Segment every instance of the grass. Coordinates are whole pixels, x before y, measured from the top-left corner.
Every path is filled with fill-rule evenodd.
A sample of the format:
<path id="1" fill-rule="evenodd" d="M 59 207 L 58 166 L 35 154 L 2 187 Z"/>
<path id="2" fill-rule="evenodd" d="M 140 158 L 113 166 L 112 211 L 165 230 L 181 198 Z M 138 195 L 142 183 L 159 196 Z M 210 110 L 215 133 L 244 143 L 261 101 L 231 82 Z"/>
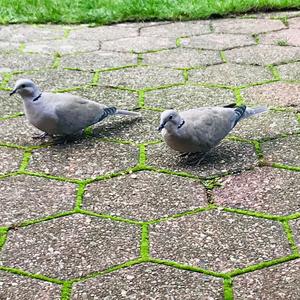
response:
<path id="1" fill-rule="evenodd" d="M 243 13 L 251 11 L 258 11 L 288 9 L 295 9 L 300 8 L 300 0 L 112 0 L 10 0 L 0 0 L 0 24 L 17 23 L 58 23 L 73 24 L 78 23 L 107 24 L 128 21 L 172 20 L 181 20 L 204 19 L 214 16 L 222 16 L 234 13 Z"/>

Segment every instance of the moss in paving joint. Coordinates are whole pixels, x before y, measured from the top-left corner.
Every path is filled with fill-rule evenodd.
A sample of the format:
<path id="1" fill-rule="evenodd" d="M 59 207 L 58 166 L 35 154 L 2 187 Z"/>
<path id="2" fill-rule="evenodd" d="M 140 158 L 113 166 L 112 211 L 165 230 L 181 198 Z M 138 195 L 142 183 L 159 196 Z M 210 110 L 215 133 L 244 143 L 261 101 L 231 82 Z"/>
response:
<path id="1" fill-rule="evenodd" d="M 93 127 L 91 126 L 84 128 L 83 133 L 84 137 L 89 138 L 89 137 L 93 137 Z"/>
<path id="2" fill-rule="evenodd" d="M 149 225 L 145 223 L 141 226 L 142 231 L 141 236 L 141 243 L 140 248 L 141 258 L 143 258 L 145 260 L 149 259 L 150 253 L 149 229 Z"/>
<path id="3" fill-rule="evenodd" d="M 295 212 L 297 213 L 293 213 L 285 217 L 285 220 L 294 220 L 300 218 L 300 212 Z"/>
<path id="4" fill-rule="evenodd" d="M 71 28 L 64 28 L 64 31 L 63 38 L 66 39 L 69 37 L 71 30 Z"/>
<path id="5" fill-rule="evenodd" d="M 279 79 L 270 79 L 272 80 L 267 80 L 259 82 L 251 83 L 239 86 L 240 89 L 244 89 L 252 87 L 259 86 L 267 84 L 274 83 L 279 81 Z M 274 76 L 273 73 L 272 75 Z"/>
<path id="6" fill-rule="evenodd" d="M 23 154 L 23 158 L 20 166 L 19 171 L 22 172 L 26 170 L 29 164 L 31 157 L 32 154 L 32 150 L 28 149 L 26 149 Z"/>
<path id="7" fill-rule="evenodd" d="M 279 163 L 271 163 L 271 166 L 275 168 L 283 169 L 287 170 L 292 171 L 300 172 L 300 166 L 292 166 Z"/>
<path id="8" fill-rule="evenodd" d="M 278 46 L 288 46 L 288 41 L 283 39 L 281 40 L 279 40 L 276 42 Z"/>
<path id="9" fill-rule="evenodd" d="M 64 282 L 62 287 L 61 294 L 61 300 L 70 300 L 71 298 L 72 289 L 72 285 L 73 283 L 69 281 L 65 281 L 67 282 Z"/>
<path id="10" fill-rule="evenodd" d="M 54 62 L 53 60 L 52 68 L 55 69 L 59 68 L 61 61 L 61 54 L 59 52 L 55 52 L 54 57 Z"/>
<path id="11" fill-rule="evenodd" d="M 8 227 L 0 227 L 0 252 L 5 243 L 7 238 L 7 234 L 9 229 Z"/>
<path id="12" fill-rule="evenodd" d="M 145 92 L 153 91 L 158 90 L 170 88 L 175 87 L 184 86 L 185 84 L 184 82 L 181 82 L 177 83 L 170 84 L 154 87 L 150 87 L 142 89 Z"/>
<path id="13" fill-rule="evenodd" d="M 231 278 L 225 278 L 224 281 L 224 300 L 233 300 L 234 298 L 233 287 L 233 283 Z"/>
<path id="14" fill-rule="evenodd" d="M 271 17 L 270 19 L 275 20 L 279 20 L 287 27 L 289 26 L 288 19 L 288 17 L 286 16 L 279 17 L 273 16 L 275 17 Z"/>
<path id="15" fill-rule="evenodd" d="M 82 182 L 80 183 L 79 183 L 76 191 L 76 195 L 75 210 L 77 209 L 81 209 L 83 201 L 83 197 L 85 192 L 85 189 L 87 184 L 83 182 Z"/>
<path id="16" fill-rule="evenodd" d="M 299 257 L 299 252 L 298 248 L 294 239 L 293 232 L 288 220 L 285 220 L 281 221 L 282 225 L 283 225 L 284 231 L 286 235 L 289 242 L 290 246 L 292 250 L 292 254 L 298 255 Z"/>
<path id="17" fill-rule="evenodd" d="M 145 104 L 144 95 L 144 91 L 142 90 L 141 89 L 138 93 L 138 107 L 139 107 L 143 108 Z"/>
<path id="18" fill-rule="evenodd" d="M 100 78 L 100 74 L 99 71 L 98 71 L 94 72 L 94 73 L 91 84 L 93 86 L 97 86 L 99 82 Z"/>
<path id="19" fill-rule="evenodd" d="M 219 187 L 223 186 L 222 185 L 220 182 L 221 177 L 214 177 L 216 178 L 208 179 L 201 180 L 201 182 L 206 189 L 210 191 L 211 191 L 216 188 Z"/>
<path id="20" fill-rule="evenodd" d="M 142 53 L 138 53 L 137 56 L 137 65 L 142 65 L 143 63 L 143 54 Z"/>
<path id="21" fill-rule="evenodd" d="M 273 76 L 275 80 L 279 80 L 281 79 L 280 76 L 278 69 L 277 70 L 276 66 L 272 65 L 268 65 L 267 67 L 272 74 L 272 76 Z"/>
<path id="22" fill-rule="evenodd" d="M 268 261 L 263 262 L 258 264 L 249 266 L 241 269 L 236 269 L 227 273 L 226 273 L 229 277 L 233 277 L 247 273 L 260 270 L 266 268 L 270 267 L 283 263 L 294 260 L 300 258 L 299 255 L 292 254 L 294 255 L 291 255 Z"/>
<path id="23" fill-rule="evenodd" d="M 221 59 L 223 63 L 227 63 L 227 59 L 226 58 L 225 53 L 222 49 L 220 52 L 219 50 L 219 54 Z"/>
<path id="24" fill-rule="evenodd" d="M 238 106 L 244 104 L 245 102 L 241 94 L 241 90 L 239 88 L 235 88 L 232 90 L 236 99 L 236 103 Z"/>
<path id="25" fill-rule="evenodd" d="M 130 88 L 124 86 L 120 86 L 106 85 L 101 85 L 101 87 L 114 89 L 116 90 L 127 91 L 132 93 L 136 93 L 140 91 L 139 90 Z"/>
<path id="26" fill-rule="evenodd" d="M 157 107 L 143 106 L 142 109 L 147 111 L 162 112 L 165 110 L 165 109 Z"/>
<path id="27" fill-rule="evenodd" d="M 147 159 L 146 146 L 143 144 L 142 143 L 139 147 L 139 166 L 145 166 L 146 164 Z"/>
<path id="28" fill-rule="evenodd" d="M 188 83 L 189 78 L 188 69 L 183 69 L 183 76 L 185 84 L 187 81 Z"/>
<path id="29" fill-rule="evenodd" d="M 7 143 L 0 143 L 0 147 L 12 148 L 17 149 L 23 150 L 27 150 L 27 147 L 25 146 L 20 146 L 15 144 Z"/>
<path id="30" fill-rule="evenodd" d="M 160 169 L 155 167 L 149 166 L 153 172 L 161 173 L 166 174 L 179 176 L 188 178 L 197 179 L 204 179 L 203 177 L 199 177 L 190 173 L 184 172 L 179 172 L 173 171 L 166 169 Z"/>
<path id="31" fill-rule="evenodd" d="M 11 115 L 3 116 L 5 117 L 0 117 L 0 121 L 4 121 L 10 119 L 12 119 L 24 116 L 25 114 L 22 112 L 17 112 L 19 113 L 15 113 Z"/>
<path id="32" fill-rule="evenodd" d="M 129 68 L 138 68 L 143 67 L 148 65 L 145 65 L 141 63 L 141 64 L 137 65 L 139 64 L 132 64 L 116 67 L 107 68 L 97 69 L 98 70 L 96 71 L 101 73 L 114 71 L 121 70 Z"/>
<path id="33" fill-rule="evenodd" d="M 10 88 L 6 85 L 8 85 L 8 83 L 11 79 L 14 74 L 15 73 L 3 73 L 2 76 L 2 81 L 0 85 L 1 88 Z"/>
<path id="34" fill-rule="evenodd" d="M 41 274 L 38 274 L 30 273 L 21 269 L 14 268 L 5 266 L 0 266 L 0 270 L 3 271 L 10 273 L 11 273 L 22 276 L 40 280 L 56 284 L 61 285 L 65 284 L 64 283 L 64 281 L 56 278 L 51 278 Z"/>
<path id="35" fill-rule="evenodd" d="M 254 39 L 256 44 L 258 45 L 260 43 L 260 39 L 258 34 L 252 34 L 253 39 Z"/>
<path id="36" fill-rule="evenodd" d="M 66 93 L 80 90 L 86 87 L 91 86 L 89 85 L 83 85 L 81 86 L 75 86 L 70 88 L 58 89 L 55 90 L 51 92 L 55 93 Z"/>
<path id="37" fill-rule="evenodd" d="M 19 45 L 18 51 L 22 53 L 24 53 L 25 48 L 26 46 L 24 42 L 21 42 Z"/>
<path id="38" fill-rule="evenodd" d="M 254 146 L 255 152 L 259 160 L 262 161 L 264 160 L 264 156 L 263 154 L 261 142 L 254 140 L 253 139 L 252 143 Z"/>

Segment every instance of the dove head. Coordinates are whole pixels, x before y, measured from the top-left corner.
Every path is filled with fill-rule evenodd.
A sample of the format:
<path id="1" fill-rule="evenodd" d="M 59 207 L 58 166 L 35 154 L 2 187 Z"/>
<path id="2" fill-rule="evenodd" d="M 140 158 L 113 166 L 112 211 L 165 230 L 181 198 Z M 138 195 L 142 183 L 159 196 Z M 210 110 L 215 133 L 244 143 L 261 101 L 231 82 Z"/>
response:
<path id="1" fill-rule="evenodd" d="M 32 98 L 39 94 L 40 92 L 38 88 L 34 83 L 34 82 L 29 79 L 18 79 L 16 83 L 13 90 L 10 94 L 10 96 L 16 93 L 17 93 L 23 98 Z"/>
<path id="2" fill-rule="evenodd" d="M 175 110 L 165 110 L 161 115 L 160 121 L 160 125 L 158 129 L 160 132 L 163 128 L 170 129 L 179 128 L 183 125 L 180 124 L 184 123 L 183 119 L 180 116 Z"/>

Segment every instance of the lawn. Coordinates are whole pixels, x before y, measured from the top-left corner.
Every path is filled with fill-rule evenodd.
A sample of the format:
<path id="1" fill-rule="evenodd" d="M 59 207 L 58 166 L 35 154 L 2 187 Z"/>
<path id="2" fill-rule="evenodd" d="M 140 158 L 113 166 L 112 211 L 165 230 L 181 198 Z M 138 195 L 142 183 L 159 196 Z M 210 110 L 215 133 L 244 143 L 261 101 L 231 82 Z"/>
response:
<path id="1" fill-rule="evenodd" d="M 171 20 L 181 20 L 204 19 L 214 16 L 222 16 L 233 13 L 242 13 L 252 11 L 266 11 L 284 9 L 300 9 L 300 0 L 97 0 L 0 0 L 0 24 L 27 22 L 28 23 L 84 23 L 107 24 L 128 21 Z"/>

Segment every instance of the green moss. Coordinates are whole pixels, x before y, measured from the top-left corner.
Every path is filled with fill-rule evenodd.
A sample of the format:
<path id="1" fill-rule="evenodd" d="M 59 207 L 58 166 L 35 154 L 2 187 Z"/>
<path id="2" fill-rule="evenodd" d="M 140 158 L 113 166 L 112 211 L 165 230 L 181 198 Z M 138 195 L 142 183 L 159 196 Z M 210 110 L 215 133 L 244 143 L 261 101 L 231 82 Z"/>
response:
<path id="1" fill-rule="evenodd" d="M 67 281 L 63 283 L 63 286 L 61 292 L 61 300 L 69 300 L 71 299 L 72 287 L 72 282 L 68 281 Z"/>
<path id="2" fill-rule="evenodd" d="M 277 80 L 277 81 L 281 79 L 280 76 L 280 74 L 276 66 L 272 65 L 268 65 L 267 67 L 270 71 L 272 74 L 275 80 Z"/>
<path id="3" fill-rule="evenodd" d="M 5 243 L 7 238 L 8 229 L 10 228 L 6 227 L 0 227 L 0 252 Z"/>
<path id="4" fill-rule="evenodd" d="M 207 190 L 212 190 L 217 187 L 221 187 L 223 185 L 220 182 L 220 177 L 214 177 L 216 178 L 203 180 L 201 181 L 204 186 Z"/>
<path id="5" fill-rule="evenodd" d="M 232 90 L 234 94 L 236 99 L 236 103 L 238 106 L 244 104 L 245 102 L 241 94 L 241 90 L 239 88 L 235 88 Z"/>
<path id="6" fill-rule="evenodd" d="M 82 206 L 84 193 L 85 193 L 86 183 L 81 182 L 80 184 L 79 182 L 76 193 L 76 197 L 75 210 L 77 209 L 81 209 Z"/>
<path id="7" fill-rule="evenodd" d="M 146 165 L 147 157 L 146 150 L 146 146 L 143 144 L 139 146 L 139 166 L 144 166 Z"/>
<path id="8" fill-rule="evenodd" d="M 138 106 L 142 108 L 142 106 L 143 108 L 145 104 L 144 95 L 144 91 L 140 90 L 138 93 Z"/>
<path id="9" fill-rule="evenodd" d="M 257 45 L 258 44 L 260 43 L 260 39 L 258 34 L 252 34 L 252 36 L 254 39 Z"/>
<path id="10" fill-rule="evenodd" d="M 0 116 L 0 121 L 3 121 L 9 119 L 17 118 L 25 115 L 23 114 L 25 113 L 19 112 L 9 115 L 1 117 Z"/>
<path id="11" fill-rule="evenodd" d="M 23 158 L 20 166 L 19 171 L 22 172 L 26 170 L 29 164 L 32 153 L 32 151 L 27 149 L 26 149 L 23 154 Z"/>
<path id="12" fill-rule="evenodd" d="M 54 62 L 53 60 L 52 68 L 56 69 L 59 68 L 61 61 L 61 54 L 59 52 L 55 52 L 54 57 Z"/>
<path id="13" fill-rule="evenodd" d="M 293 254 L 298 255 L 299 255 L 299 251 L 295 241 L 294 238 L 292 230 L 288 221 L 289 220 L 284 220 L 280 222 L 282 223 L 282 224 L 286 235 L 288 240 L 293 253 Z"/>
<path id="14" fill-rule="evenodd" d="M 225 52 L 221 50 L 220 52 L 219 50 L 220 57 L 223 63 L 227 63 L 227 58 L 226 60 Z"/>
<path id="15" fill-rule="evenodd" d="M 185 82 L 188 82 L 189 78 L 188 70 L 187 69 L 183 69 L 183 77 Z"/>
<path id="16" fill-rule="evenodd" d="M 232 300 L 234 299 L 233 288 L 233 283 L 231 278 L 225 278 L 224 281 L 224 300 Z"/>
<path id="17" fill-rule="evenodd" d="M 288 44 L 287 40 L 278 40 L 277 43 L 278 46 L 288 46 Z"/>
<path id="18" fill-rule="evenodd" d="M 143 224 L 142 225 L 141 243 L 140 249 L 141 255 L 142 256 L 140 257 L 146 260 L 148 259 L 150 255 L 149 234 L 149 225 L 145 223 Z"/>

